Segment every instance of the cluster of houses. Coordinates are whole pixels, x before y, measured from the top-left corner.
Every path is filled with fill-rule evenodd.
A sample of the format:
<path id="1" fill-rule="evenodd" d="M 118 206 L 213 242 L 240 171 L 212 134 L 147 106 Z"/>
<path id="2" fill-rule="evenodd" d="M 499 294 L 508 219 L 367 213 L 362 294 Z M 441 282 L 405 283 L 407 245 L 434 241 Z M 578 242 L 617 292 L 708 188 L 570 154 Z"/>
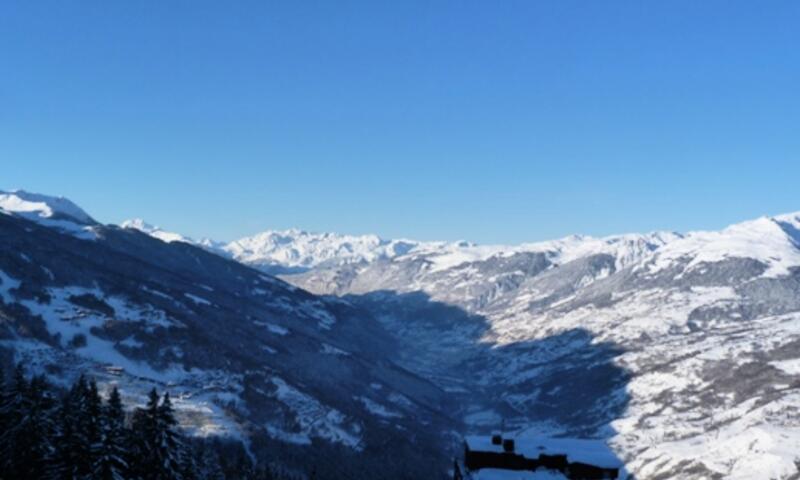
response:
<path id="1" fill-rule="evenodd" d="M 621 461 L 602 440 L 532 437 L 504 438 L 501 434 L 497 433 L 490 436 L 465 436 L 463 464 L 454 465 L 454 480 L 471 480 L 566 479 L 575 480 L 620 479 L 624 478 L 624 469 Z"/>

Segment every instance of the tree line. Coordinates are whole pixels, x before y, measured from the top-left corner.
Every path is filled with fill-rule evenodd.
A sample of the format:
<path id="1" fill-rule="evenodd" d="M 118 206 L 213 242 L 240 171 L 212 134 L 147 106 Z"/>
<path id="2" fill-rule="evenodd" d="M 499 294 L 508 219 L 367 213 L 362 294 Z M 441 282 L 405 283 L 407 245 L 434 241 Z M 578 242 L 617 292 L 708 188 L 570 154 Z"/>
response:
<path id="1" fill-rule="evenodd" d="M 104 400 L 100 395 L 95 381 L 82 376 L 66 391 L 56 389 L 41 375 L 28 378 L 20 365 L 7 377 L 0 370 L 0 480 L 22 479 L 35 480 L 208 480 L 292 480 L 287 476 L 254 464 L 240 443 L 188 438 L 180 433 L 169 393 L 160 396 L 155 389 L 150 392 L 145 406 L 128 412 L 124 409 L 119 392 L 115 386 Z"/>

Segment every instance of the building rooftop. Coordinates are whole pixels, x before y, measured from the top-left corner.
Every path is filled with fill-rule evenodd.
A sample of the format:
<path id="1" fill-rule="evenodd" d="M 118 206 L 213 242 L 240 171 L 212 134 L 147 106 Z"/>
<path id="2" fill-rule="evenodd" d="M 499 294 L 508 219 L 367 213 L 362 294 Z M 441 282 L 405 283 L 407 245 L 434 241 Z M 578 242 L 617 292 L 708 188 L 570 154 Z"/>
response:
<path id="1" fill-rule="evenodd" d="M 623 468 L 623 463 L 603 440 L 571 439 L 565 438 L 527 437 L 515 437 L 515 453 L 519 454 L 531 459 L 537 459 L 540 454 L 553 455 L 566 455 L 569 463 L 579 462 L 604 468 Z M 491 443 L 491 436 L 466 436 L 465 440 L 469 451 L 476 451 L 502 453 L 503 449 L 502 445 L 496 445 Z"/>
<path id="2" fill-rule="evenodd" d="M 542 469 L 535 471 L 517 471 L 497 469 L 487 468 L 472 473 L 471 480 L 567 480 L 567 477 L 557 472 Z"/>

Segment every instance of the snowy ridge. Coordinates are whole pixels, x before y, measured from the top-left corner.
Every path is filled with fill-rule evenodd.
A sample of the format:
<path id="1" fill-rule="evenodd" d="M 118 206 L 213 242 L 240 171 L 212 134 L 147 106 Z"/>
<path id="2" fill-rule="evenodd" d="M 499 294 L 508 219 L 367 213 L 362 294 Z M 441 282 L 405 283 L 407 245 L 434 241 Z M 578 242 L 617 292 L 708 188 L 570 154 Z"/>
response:
<path id="1" fill-rule="evenodd" d="M 229 243 L 221 249 L 240 262 L 257 267 L 273 266 L 300 269 L 324 268 L 386 260 L 423 257 L 432 264 L 432 271 L 440 271 L 465 263 L 485 260 L 494 257 L 506 257 L 517 253 L 530 252 L 547 253 L 555 263 L 563 263 L 585 256 L 602 253 L 611 254 L 618 260 L 618 269 L 639 260 L 656 249 L 681 236 L 670 232 L 657 232 L 649 234 L 631 234 L 596 238 L 589 236 L 572 236 L 557 240 L 517 245 L 478 245 L 470 242 L 420 241 L 404 239 L 387 240 L 374 235 L 354 236 L 331 233 L 311 233 L 300 230 L 292 229 L 284 231 L 268 231 Z"/>
<path id="2" fill-rule="evenodd" d="M 63 197 L 56 197 L 33 193 L 22 190 L 17 190 L 9 192 L 0 192 L 0 210 L 6 213 L 20 215 L 32 220 L 43 219 L 57 220 L 61 219 L 84 225 L 91 225 L 97 223 L 83 210 L 71 201 Z"/>
<path id="3" fill-rule="evenodd" d="M 425 245 L 387 262 L 377 262 L 342 272 L 323 269 L 283 278 L 313 292 L 341 294 L 367 308 L 404 342 L 404 366 L 453 392 L 471 392 L 471 401 L 460 413 L 470 432 L 482 433 L 504 421 L 506 430 L 524 435 L 574 436 L 568 421 L 559 420 L 556 405 L 578 401 L 599 377 L 580 373 L 605 362 L 609 379 L 616 370 L 620 385 L 588 396 L 602 400 L 570 412 L 582 415 L 581 427 L 586 429 L 593 419 L 605 419 L 591 435 L 607 439 L 614 453 L 637 478 L 794 478 L 798 472 L 800 432 L 796 406 L 800 376 L 800 286 L 800 212 L 738 223 L 719 231 L 616 236 L 599 239 L 577 236 L 554 241 L 515 246 Z M 539 478 L 540 471 L 522 477 L 515 473 L 481 471 L 477 478 Z M 465 352 L 476 349 L 467 375 L 459 378 Z M 481 404 L 474 395 L 485 387 L 495 396 Z M 453 306 L 471 315 L 449 321 Z M 552 412 L 539 419 L 542 408 Z"/>
<path id="4" fill-rule="evenodd" d="M 140 231 L 165 242 L 169 243 L 178 241 L 188 243 L 195 244 L 195 241 L 180 234 L 166 231 L 159 227 L 150 224 L 139 218 L 125 221 L 120 224 L 120 227 L 127 229 L 131 229 Z"/>
<path id="5" fill-rule="evenodd" d="M 22 189 L 9 192 L 0 191 L 0 213 L 24 218 L 35 222 L 43 226 L 61 231 L 84 240 L 96 240 L 97 236 L 94 230 L 97 222 L 78 206 L 64 197 L 56 197 L 27 192 Z"/>
<path id="6" fill-rule="evenodd" d="M 751 258 L 768 266 L 765 277 L 775 277 L 788 274 L 791 267 L 800 266 L 800 230 L 797 229 L 800 224 L 800 214 L 788 214 L 775 217 L 764 217 L 732 225 L 719 232 L 691 232 L 684 237 L 670 243 L 664 248 L 659 250 L 650 266 L 650 272 L 658 272 L 674 264 L 682 259 L 691 259 L 685 268 L 688 272 L 703 263 L 711 263 L 733 258 Z"/>
<path id="7" fill-rule="evenodd" d="M 7 241 L 0 251 L 0 307 L 18 333 L 35 332 L 40 337 L 6 335 L 0 345 L 15 349 L 15 357 L 42 371 L 47 365 L 65 365 L 73 373 L 90 366 L 107 380 L 124 382 L 132 395 L 141 396 L 149 385 L 175 382 L 189 411 L 203 413 L 196 430 L 238 432 L 257 426 L 275 439 L 302 446 L 317 439 L 369 453 L 373 436 L 388 431 L 482 433 L 501 424 L 511 434 L 603 439 L 636 478 L 795 478 L 800 462 L 800 418 L 797 413 L 800 362 L 800 213 L 764 217 L 708 232 L 631 234 L 599 238 L 580 236 L 513 246 L 483 246 L 460 242 L 418 242 L 298 231 L 268 232 L 223 246 L 200 242 L 136 221 L 124 225 L 168 242 L 187 241 L 261 269 L 262 273 L 191 248 L 173 248 L 158 242 L 125 242 L 131 231 L 80 224 L 67 206 L 15 196 L 3 197 L 2 213 L 42 223 L 66 222 L 78 229 L 97 228 L 99 242 L 66 242 L 53 252 L 51 234 L 16 218 L 0 215 Z M 161 265 L 149 267 L 150 257 L 173 259 L 189 283 L 161 273 Z M 135 290 L 121 291 L 105 278 L 107 269 L 130 278 Z M 102 269 L 75 260 L 89 251 L 111 256 Z M 282 278 L 302 289 L 291 287 L 262 272 L 278 266 L 286 269 Z M 344 299 L 315 297 L 307 292 L 346 294 Z M 398 364 L 400 370 L 373 369 L 384 361 Z M 430 424 L 442 413 L 459 422 Z M 477 478 L 503 478 L 503 472 L 486 472 Z M 142 270 L 126 268 L 132 255 Z M 205 362 L 202 372 L 182 367 Z"/>
<path id="8" fill-rule="evenodd" d="M 786 275 L 791 267 L 800 266 L 800 212 L 772 217 L 765 217 L 732 225 L 721 231 L 699 231 L 683 234 L 672 232 L 656 232 L 645 234 L 625 234 L 598 238 L 589 236 L 575 235 L 556 240 L 515 245 L 478 245 L 466 242 L 425 242 L 410 240 L 385 240 L 372 234 L 358 237 L 328 233 L 310 233 L 297 230 L 278 232 L 270 231 L 226 244 L 222 249 L 238 261 L 256 267 L 275 266 L 304 269 L 325 269 L 350 264 L 370 263 L 379 260 L 406 261 L 419 258 L 431 263 L 429 273 L 445 271 L 463 264 L 485 261 L 492 258 L 504 258 L 521 253 L 544 253 L 553 264 L 559 265 L 594 255 L 604 254 L 613 256 L 616 270 L 647 262 L 649 270 L 655 273 L 684 260 L 690 260 L 685 269 L 690 270 L 703 263 L 717 262 L 730 258 L 751 258 L 763 263 L 768 267 L 764 277 Z"/>
<path id="9" fill-rule="evenodd" d="M 384 240 L 375 235 L 352 236 L 329 233 L 313 233 L 295 229 L 281 231 L 267 231 L 229 243 L 222 248 L 233 257 L 243 263 L 263 266 L 276 265 L 289 268 L 312 268 L 330 264 L 342 264 L 368 262 L 380 259 L 394 258 L 420 246 L 420 242 L 405 240 Z"/>
<path id="10" fill-rule="evenodd" d="M 556 240 L 516 245 L 477 245 L 464 242 L 453 243 L 435 242 L 424 244 L 409 254 L 414 255 L 425 255 L 433 264 L 431 271 L 442 271 L 462 264 L 487 260 L 494 257 L 507 257 L 519 253 L 546 253 L 552 262 L 558 264 L 566 263 L 579 258 L 599 254 L 608 254 L 615 257 L 618 269 L 641 260 L 662 246 L 681 237 L 678 233 L 666 232 L 655 232 L 648 234 L 626 234 L 597 238 L 589 236 L 575 235 Z"/>
<path id="11" fill-rule="evenodd" d="M 49 374 L 55 383 L 67 385 L 82 372 L 96 378 L 102 389 L 117 384 L 127 406 L 142 404 L 150 388 L 171 390 L 181 427 L 194 436 L 270 437 L 301 447 L 321 441 L 358 451 L 374 445 L 374 439 L 401 429 L 413 431 L 432 426 L 434 432 L 443 431 L 448 421 L 418 407 L 426 402 L 437 405 L 444 395 L 424 381 L 394 366 L 384 354 L 392 339 L 367 315 L 345 302 L 319 298 L 252 268 L 187 245 L 176 248 L 170 244 L 188 237 L 174 235 L 140 221 L 125 223 L 125 227 L 86 225 L 98 234 L 95 242 L 71 242 L 61 227 L 58 234 L 37 226 L 52 220 L 80 227 L 76 220 L 46 205 L 28 205 L 8 198 L 0 222 L 0 318 L 0 354 L 25 365 L 29 372 Z M 162 238 L 158 241 L 143 241 L 137 230 Z M 418 449 L 428 455 L 433 445 L 432 438 Z M 408 398 L 408 404 L 389 407 L 398 398 Z M 374 393 L 372 384 L 386 385 L 380 393 Z M 83 260 L 103 258 L 101 262 Z"/>

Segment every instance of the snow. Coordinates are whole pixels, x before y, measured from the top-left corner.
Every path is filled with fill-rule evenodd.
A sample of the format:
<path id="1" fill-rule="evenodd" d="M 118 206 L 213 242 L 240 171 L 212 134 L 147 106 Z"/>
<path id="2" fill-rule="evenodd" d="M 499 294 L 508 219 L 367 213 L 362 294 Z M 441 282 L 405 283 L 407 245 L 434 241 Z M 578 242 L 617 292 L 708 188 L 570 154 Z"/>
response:
<path id="1" fill-rule="evenodd" d="M 0 296 L 5 304 L 9 304 L 14 302 L 10 290 L 16 289 L 20 286 L 21 282 L 8 276 L 8 275 L 0 269 Z"/>
<path id="2" fill-rule="evenodd" d="M 361 426 L 350 423 L 345 415 L 336 409 L 324 405 L 312 397 L 295 388 L 279 377 L 274 377 L 270 379 L 276 388 L 274 396 L 293 411 L 300 432 L 287 432 L 273 425 L 267 425 L 267 430 L 270 435 L 276 438 L 295 443 L 306 443 L 310 437 L 322 438 L 332 442 L 340 443 L 359 451 L 363 448 L 360 436 Z"/>
<path id="3" fill-rule="evenodd" d="M 780 361 L 771 362 L 771 366 L 772 365 L 788 374 L 793 375 L 800 375 L 800 358 L 795 359 Z"/>
<path id="4" fill-rule="evenodd" d="M 324 342 L 322 345 L 321 353 L 330 355 L 339 356 L 350 356 L 350 353 L 343 350 L 335 347 Z"/>
<path id="5" fill-rule="evenodd" d="M 10 213 L 20 214 L 28 218 L 50 219 L 55 216 L 65 216 L 77 223 L 88 225 L 97 223 L 84 211 L 70 200 L 63 197 L 56 197 L 27 192 L 22 189 L 9 192 L 0 191 L 0 210 Z"/>
<path id="6" fill-rule="evenodd" d="M 356 400 L 363 404 L 366 409 L 371 413 L 377 416 L 385 418 L 401 418 L 403 415 L 398 412 L 391 410 L 384 406 L 372 400 L 367 397 L 360 396 L 358 397 L 354 397 Z"/>
<path id="7" fill-rule="evenodd" d="M 145 345 L 141 342 L 137 340 L 132 336 L 130 336 L 119 342 L 119 346 L 120 345 L 130 348 L 140 348 L 144 346 Z"/>
<path id="8" fill-rule="evenodd" d="M 476 245 L 463 242 L 450 243 L 434 242 L 423 244 L 412 254 L 422 255 L 433 264 L 431 272 L 443 271 L 466 263 L 486 260 L 493 257 L 506 257 L 519 253 L 546 253 L 552 263 L 561 264 L 590 255 L 607 254 L 614 256 L 617 260 L 617 269 L 622 268 L 645 257 L 658 248 L 680 237 L 679 235 L 669 232 L 657 232 L 649 234 L 628 234 L 597 238 L 589 236 L 574 235 L 557 240 L 515 245 Z"/>
<path id="9" fill-rule="evenodd" d="M 0 191 L 0 213 L 17 216 L 37 223 L 43 226 L 54 229 L 84 240 L 95 240 L 99 237 L 93 228 L 97 223 L 84 211 L 68 199 L 61 197 L 55 197 L 28 192 L 20 190 L 9 192 Z"/>
<path id="10" fill-rule="evenodd" d="M 284 336 L 290 333 L 288 329 L 279 325 L 274 324 L 266 322 L 258 321 L 254 321 L 255 325 L 266 327 L 268 331 L 272 333 L 280 336 Z"/>
<path id="11" fill-rule="evenodd" d="M 344 235 L 332 233 L 314 233 L 296 229 L 280 231 L 270 230 L 225 244 L 208 240 L 199 243 L 180 234 L 165 231 L 140 219 L 125 221 L 122 227 L 137 229 L 168 242 L 181 241 L 196 244 L 244 263 L 258 267 L 280 267 L 298 270 L 415 257 L 430 261 L 429 273 L 447 270 L 465 263 L 486 260 L 493 257 L 507 257 L 517 253 L 545 253 L 554 264 L 563 264 L 589 255 L 606 254 L 614 256 L 618 270 L 653 255 L 656 261 L 650 268 L 655 272 L 668 267 L 680 259 L 689 258 L 689 270 L 704 262 L 713 262 L 735 257 L 750 257 L 764 262 L 770 268 L 764 275 L 770 277 L 785 275 L 790 267 L 800 265 L 800 212 L 759 219 L 734 225 L 720 232 L 693 232 L 683 235 L 671 232 L 656 232 L 648 234 L 628 234 L 597 238 L 589 236 L 575 235 L 556 240 L 515 245 L 478 245 L 466 242 L 419 241 L 405 239 L 387 240 L 374 235 Z"/>
<path id="12" fill-rule="evenodd" d="M 418 246 L 420 242 L 405 240 L 384 240 L 375 235 L 352 236 L 329 233 L 315 233 L 294 229 L 282 231 L 270 230 L 229 243 L 222 248 L 236 259 L 244 263 L 268 266 L 275 265 L 292 268 L 305 269 L 333 263 L 344 264 L 392 258 L 404 254 Z"/>
<path id="13" fill-rule="evenodd" d="M 49 303 L 40 303 L 30 300 L 19 302 L 34 315 L 40 316 L 44 320 L 48 333 L 60 336 L 60 344 L 65 348 L 76 335 L 84 335 L 87 344 L 74 350 L 83 357 L 101 363 L 122 367 L 126 372 L 136 376 L 167 382 L 174 381 L 188 373 L 179 368 L 157 371 L 153 369 L 146 363 L 129 359 L 116 349 L 114 342 L 99 338 L 92 333 L 92 329 L 101 327 L 108 320 L 105 316 L 76 306 L 67 300 L 72 296 L 88 294 L 103 298 L 102 292 L 81 287 L 47 288 L 50 299 Z M 115 319 L 122 321 L 140 321 L 152 317 L 152 310 L 137 310 L 126 306 L 126 301 L 116 298 L 105 298 L 107 304 L 115 306 Z"/>
<path id="14" fill-rule="evenodd" d="M 183 294 L 195 303 L 201 305 L 211 305 L 213 304 L 209 301 L 203 298 L 193 294 L 187 293 Z"/>
<path id="15" fill-rule="evenodd" d="M 326 330 L 330 330 L 336 321 L 335 317 L 326 310 L 321 302 L 317 300 L 312 301 L 304 301 L 299 306 L 299 311 L 308 316 L 317 320 L 319 328 Z"/>
<path id="16" fill-rule="evenodd" d="M 719 232 L 709 231 L 692 232 L 680 239 L 671 242 L 657 252 L 654 262 L 648 271 L 657 272 L 673 265 L 679 260 L 691 259 L 685 270 L 689 271 L 703 263 L 717 262 L 731 258 L 752 258 L 765 264 L 768 268 L 763 277 L 775 277 L 787 275 L 790 267 L 800 266 L 800 251 L 798 247 L 800 240 L 795 230 L 788 230 L 786 225 L 792 226 L 791 219 L 796 218 L 797 214 L 774 217 L 765 217 L 733 225 Z"/>
<path id="17" fill-rule="evenodd" d="M 411 408 L 413 405 L 409 399 L 403 395 L 395 392 L 392 392 L 388 397 L 389 401 L 399 406 L 406 408 Z M 375 388 L 375 384 L 371 384 L 372 388 Z"/>
<path id="18" fill-rule="evenodd" d="M 119 226 L 125 229 L 137 230 L 167 243 L 176 242 L 195 243 L 193 240 L 180 234 L 166 231 L 157 226 L 152 225 L 139 218 L 123 221 Z"/>
<path id="19" fill-rule="evenodd" d="M 288 432 L 280 428 L 273 425 L 266 425 L 267 434 L 271 437 L 284 442 L 299 445 L 311 445 L 311 439 L 309 435 L 304 433 Z"/>
<path id="20" fill-rule="evenodd" d="M 464 416 L 464 422 L 469 425 L 478 426 L 490 426 L 499 424 L 502 420 L 502 416 L 498 413 L 492 410 L 484 410 L 470 413 Z"/>
<path id="21" fill-rule="evenodd" d="M 145 286 L 140 287 L 144 291 L 160 297 L 171 301 L 174 299 L 169 295 L 167 294 L 157 290 L 151 289 Z"/>
<path id="22" fill-rule="evenodd" d="M 495 469 L 481 469 L 471 474 L 470 480 L 565 480 L 568 478 L 558 472 L 543 469 L 539 469 L 535 471 L 518 471 Z"/>
<path id="23" fill-rule="evenodd" d="M 649 448 L 640 449 L 632 464 L 638 475 L 646 478 L 658 471 L 666 471 L 682 462 L 699 461 L 726 479 L 745 480 L 756 478 L 789 478 L 796 473 L 795 459 L 800 448 L 800 437 L 796 418 L 787 425 L 764 425 L 760 419 L 766 415 L 773 416 L 786 409 L 790 416 L 796 416 L 796 406 L 800 398 L 800 393 L 794 393 L 776 402 L 783 405 L 769 404 L 754 409 L 754 401 L 746 402 L 726 412 L 729 421 L 723 422 L 721 427 L 711 429 L 705 428 L 692 435 L 685 435 L 678 440 L 660 439 L 656 448 L 652 445 L 641 445 Z"/>

